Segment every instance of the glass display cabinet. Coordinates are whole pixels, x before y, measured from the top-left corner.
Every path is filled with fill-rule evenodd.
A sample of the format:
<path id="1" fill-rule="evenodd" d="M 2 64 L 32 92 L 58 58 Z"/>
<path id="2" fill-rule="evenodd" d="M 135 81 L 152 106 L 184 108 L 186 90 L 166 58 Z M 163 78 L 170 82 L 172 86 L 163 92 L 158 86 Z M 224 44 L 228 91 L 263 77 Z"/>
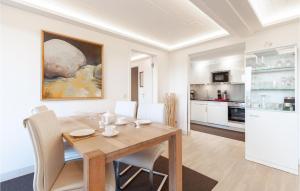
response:
<path id="1" fill-rule="evenodd" d="M 297 50 L 295 46 L 288 46 L 284 47 L 276 48 L 248 53 L 247 53 L 245 58 L 246 60 L 246 107 L 249 109 L 283 111 L 295 112 L 296 106 L 295 104 L 296 100 L 297 65 Z"/>
<path id="2" fill-rule="evenodd" d="M 297 93 L 297 50 L 296 46 L 284 46 L 286 47 L 275 48 L 247 53 L 245 57 L 246 64 L 245 89 L 246 104 L 245 131 L 246 138 L 245 147 L 245 159 L 256 162 L 294 174 L 298 174 L 298 144 L 298 122 Z"/>

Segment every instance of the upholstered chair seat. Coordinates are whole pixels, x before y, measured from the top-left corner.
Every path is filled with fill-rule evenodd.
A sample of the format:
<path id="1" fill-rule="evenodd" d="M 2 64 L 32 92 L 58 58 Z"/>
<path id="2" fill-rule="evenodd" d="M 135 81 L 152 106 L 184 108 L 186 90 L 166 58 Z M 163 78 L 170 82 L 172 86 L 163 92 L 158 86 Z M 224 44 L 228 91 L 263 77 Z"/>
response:
<path id="1" fill-rule="evenodd" d="M 122 158 L 118 160 L 120 162 L 135 166 L 148 169 L 153 170 L 153 165 L 158 157 L 163 153 L 163 150 L 161 146 L 159 145 L 160 146 L 155 146 L 149 149 L 132 154 Z"/>

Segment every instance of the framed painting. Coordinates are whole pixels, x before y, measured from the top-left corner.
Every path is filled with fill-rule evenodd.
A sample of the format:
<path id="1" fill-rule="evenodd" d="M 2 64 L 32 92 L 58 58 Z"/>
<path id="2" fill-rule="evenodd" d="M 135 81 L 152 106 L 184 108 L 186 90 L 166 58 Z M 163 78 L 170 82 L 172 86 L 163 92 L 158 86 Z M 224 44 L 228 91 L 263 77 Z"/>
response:
<path id="1" fill-rule="evenodd" d="M 103 77 L 102 72 L 103 68 L 102 59 L 102 51 L 103 45 L 95 43 L 50 32 L 42 31 L 42 100 L 56 100 L 79 99 L 99 99 L 103 98 Z"/>
<path id="2" fill-rule="evenodd" d="M 139 72 L 139 75 L 140 87 L 144 87 L 144 72 Z"/>

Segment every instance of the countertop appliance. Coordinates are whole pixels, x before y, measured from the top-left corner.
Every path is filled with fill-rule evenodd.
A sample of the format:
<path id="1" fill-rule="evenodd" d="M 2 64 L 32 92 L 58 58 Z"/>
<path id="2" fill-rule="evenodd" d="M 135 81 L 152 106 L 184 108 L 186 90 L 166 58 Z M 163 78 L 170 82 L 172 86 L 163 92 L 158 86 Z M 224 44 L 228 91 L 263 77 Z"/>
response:
<path id="1" fill-rule="evenodd" d="M 229 81 L 229 71 L 223 71 L 221 72 L 213 72 L 212 75 L 212 83 L 228 83 Z"/>
<path id="2" fill-rule="evenodd" d="M 190 90 L 190 100 L 195 100 L 196 96 L 196 91 L 194 90 Z"/>
<path id="3" fill-rule="evenodd" d="M 217 90 L 217 99 L 222 99 L 222 95 L 221 90 Z"/>
<path id="4" fill-rule="evenodd" d="M 228 121 L 233 122 L 240 122 L 244 123 L 245 121 L 245 103 L 235 102 L 229 102 L 228 105 Z"/>
<path id="5" fill-rule="evenodd" d="M 225 90 L 223 94 L 222 100 L 223 99 L 224 100 L 228 100 L 229 99 L 227 91 Z"/>
<path id="6" fill-rule="evenodd" d="M 295 111 L 295 97 L 285 97 L 284 99 L 283 110 L 288 111 Z"/>

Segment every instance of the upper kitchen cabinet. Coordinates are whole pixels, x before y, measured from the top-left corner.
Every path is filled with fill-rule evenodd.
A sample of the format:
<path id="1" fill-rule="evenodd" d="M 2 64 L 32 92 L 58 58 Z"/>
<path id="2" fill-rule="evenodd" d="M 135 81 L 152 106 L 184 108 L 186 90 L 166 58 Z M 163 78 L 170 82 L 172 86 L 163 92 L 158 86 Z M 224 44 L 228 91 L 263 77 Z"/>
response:
<path id="1" fill-rule="evenodd" d="M 190 82 L 192 84 L 207 84 L 211 82 L 210 75 L 209 62 L 194 62 L 196 63 L 192 63 L 191 67 L 191 71 Z"/>
<path id="2" fill-rule="evenodd" d="M 225 56 L 207 60 L 204 60 L 192 62 L 191 69 L 190 83 L 193 84 L 208 84 L 212 83 L 212 72 L 229 71 L 230 76 L 229 81 L 229 82 L 235 84 L 239 84 L 244 83 L 243 79 L 244 73 L 244 55 L 240 54 L 236 54 L 236 55 Z"/>

